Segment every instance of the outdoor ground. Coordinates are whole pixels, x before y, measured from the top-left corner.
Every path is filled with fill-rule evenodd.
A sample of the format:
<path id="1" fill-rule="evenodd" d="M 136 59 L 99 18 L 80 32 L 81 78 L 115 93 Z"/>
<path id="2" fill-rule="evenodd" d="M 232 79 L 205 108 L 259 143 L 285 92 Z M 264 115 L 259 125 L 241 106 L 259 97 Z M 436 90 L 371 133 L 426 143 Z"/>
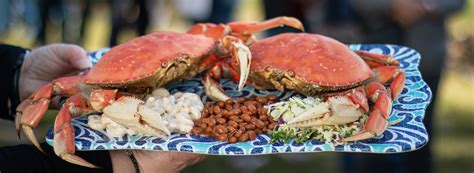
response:
<path id="1" fill-rule="evenodd" d="M 460 59 L 458 47 L 463 45 L 462 40 L 468 37 L 474 38 L 474 0 L 468 0 L 468 4 L 464 11 L 449 21 L 451 57 L 441 81 L 438 100 L 436 107 L 435 127 L 436 133 L 435 139 L 430 141 L 433 145 L 435 172 L 474 172 L 474 134 L 474 66 L 474 54 Z M 337 172 L 339 166 L 336 160 L 341 156 L 336 153 L 318 153 L 306 155 L 309 159 L 305 161 L 294 160 L 291 155 L 280 156 L 262 156 L 254 158 L 258 164 L 262 160 L 269 163 L 255 171 L 257 172 L 309 172 L 317 168 L 318 172 Z M 98 49 L 107 45 L 109 23 L 105 22 L 108 16 L 108 12 L 99 6 L 91 12 L 96 16 L 91 21 L 87 31 L 85 48 L 90 51 Z M 193 172 L 197 171 L 204 172 L 250 172 L 255 165 L 246 165 L 247 170 L 236 170 L 232 165 L 239 164 L 238 160 L 228 157 L 211 156 L 204 162 L 187 169 L 183 172 Z M 259 1 L 243 0 L 237 13 L 237 19 L 258 20 L 262 19 Z M 22 28 L 22 24 L 15 24 L 15 30 L 11 30 L 7 35 L 0 36 L 0 40 L 8 43 L 31 47 L 31 41 L 22 37 L 26 31 Z M 19 143 L 15 135 L 14 124 L 10 122 L 0 121 L 0 146 L 14 145 Z M 170 13 L 172 22 L 158 26 L 154 30 L 169 28 L 182 32 L 187 25 L 176 14 Z M 48 128 L 52 126 L 55 111 L 51 111 L 42 121 L 36 130 L 38 138 L 42 139 Z M 49 42 L 58 42 L 59 34 L 48 37 Z M 122 35 L 122 39 L 133 37 L 133 35 L 127 33 Z M 468 51 L 472 53 L 474 48 L 472 44 Z M 48 32 L 57 32 L 52 27 Z M 291 164 L 288 160 L 292 160 Z"/>

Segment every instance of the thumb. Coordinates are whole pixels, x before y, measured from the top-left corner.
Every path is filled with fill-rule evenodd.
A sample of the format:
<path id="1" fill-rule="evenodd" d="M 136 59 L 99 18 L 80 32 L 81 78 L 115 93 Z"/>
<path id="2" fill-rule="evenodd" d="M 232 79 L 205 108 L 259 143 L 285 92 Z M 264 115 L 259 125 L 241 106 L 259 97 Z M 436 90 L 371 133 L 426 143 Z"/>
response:
<path id="1" fill-rule="evenodd" d="M 79 70 L 80 70 L 92 67 L 92 65 L 91 61 L 87 58 L 87 54 L 85 50 L 79 46 L 70 44 L 57 44 L 56 47 L 57 56 L 62 59 L 69 62 L 72 66 L 73 67 Z"/>

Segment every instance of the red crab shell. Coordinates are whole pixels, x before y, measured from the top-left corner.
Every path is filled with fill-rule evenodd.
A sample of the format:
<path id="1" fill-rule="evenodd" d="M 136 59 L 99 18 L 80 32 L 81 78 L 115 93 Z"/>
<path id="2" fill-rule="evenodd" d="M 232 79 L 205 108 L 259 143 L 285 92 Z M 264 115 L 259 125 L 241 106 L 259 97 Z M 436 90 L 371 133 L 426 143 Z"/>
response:
<path id="1" fill-rule="evenodd" d="M 99 62 L 90 70 L 84 79 L 85 84 L 104 85 L 121 85 L 154 76 L 162 67 L 162 65 L 174 60 L 179 57 L 186 56 L 190 58 L 199 58 L 207 54 L 214 49 L 215 43 L 213 39 L 202 36 L 183 33 L 169 32 L 156 32 L 144 36 L 133 39 L 114 47 L 103 55 Z"/>
<path id="2" fill-rule="evenodd" d="M 373 76 L 371 69 L 361 58 L 345 45 L 331 38 L 316 34 L 296 33 L 286 33 L 263 39 L 257 42 L 250 47 L 252 54 L 251 72 L 258 72 L 263 71 L 268 67 L 272 67 L 284 71 L 291 71 L 297 77 L 306 82 L 323 86 L 338 88 L 355 85 L 368 79 Z"/>

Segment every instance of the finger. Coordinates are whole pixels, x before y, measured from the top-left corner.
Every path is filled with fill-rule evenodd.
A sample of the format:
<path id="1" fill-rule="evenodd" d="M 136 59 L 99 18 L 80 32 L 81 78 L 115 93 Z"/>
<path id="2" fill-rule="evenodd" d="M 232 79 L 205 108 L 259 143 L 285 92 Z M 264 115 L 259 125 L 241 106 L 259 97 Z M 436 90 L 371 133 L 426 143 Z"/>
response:
<path id="1" fill-rule="evenodd" d="M 73 68 L 80 70 L 89 68 L 93 67 L 91 61 L 87 58 L 87 54 L 85 50 L 82 48 L 76 45 L 68 44 L 57 44 L 54 50 L 56 54 L 59 58 L 63 58 L 63 60 L 67 61 L 71 64 Z"/>

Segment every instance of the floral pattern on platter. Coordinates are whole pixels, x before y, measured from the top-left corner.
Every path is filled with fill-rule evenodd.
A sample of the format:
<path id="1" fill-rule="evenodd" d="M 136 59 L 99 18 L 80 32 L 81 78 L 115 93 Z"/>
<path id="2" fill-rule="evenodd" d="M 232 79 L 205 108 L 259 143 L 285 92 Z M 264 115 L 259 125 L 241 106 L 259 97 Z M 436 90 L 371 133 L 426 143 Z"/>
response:
<path id="1" fill-rule="evenodd" d="M 432 95 L 429 87 L 422 79 L 418 66 L 421 56 L 414 50 L 406 47 L 394 45 L 349 45 L 352 50 L 365 50 L 376 53 L 390 54 L 400 62 L 401 67 L 406 73 L 406 85 L 400 96 L 393 104 L 393 111 L 388 122 L 400 122 L 390 126 L 381 136 L 367 140 L 348 143 L 344 145 L 335 146 L 331 144 L 313 140 L 300 144 L 292 140 L 288 143 L 269 143 L 270 139 L 269 135 L 260 135 L 253 141 L 233 143 L 219 142 L 210 137 L 180 134 L 173 134 L 167 140 L 149 136 L 127 136 L 120 138 L 110 138 L 104 132 L 94 130 L 88 127 L 86 116 L 72 120 L 75 131 L 75 143 L 78 150 L 111 150 L 134 149 L 191 152 L 204 154 L 221 155 L 250 155 L 284 153 L 313 152 L 325 152 L 329 151 L 346 152 L 391 153 L 406 152 L 416 150 L 424 146 L 428 141 L 428 134 L 422 121 L 425 113 L 426 108 L 432 99 Z M 247 85 L 242 92 L 238 92 L 236 83 L 226 80 L 222 80 L 223 87 L 231 96 L 236 97 L 258 95 L 276 94 L 280 99 L 284 100 L 297 94 L 291 91 L 283 93 L 273 90 L 257 90 Z M 192 78 L 183 82 L 172 83 L 165 87 L 173 93 L 178 91 L 195 93 L 201 96 L 203 100 L 208 101 L 199 78 Z M 95 64 L 108 49 L 103 49 L 89 54 L 89 58 Z M 53 132 L 51 127 L 46 136 L 47 142 L 52 146 Z"/>

